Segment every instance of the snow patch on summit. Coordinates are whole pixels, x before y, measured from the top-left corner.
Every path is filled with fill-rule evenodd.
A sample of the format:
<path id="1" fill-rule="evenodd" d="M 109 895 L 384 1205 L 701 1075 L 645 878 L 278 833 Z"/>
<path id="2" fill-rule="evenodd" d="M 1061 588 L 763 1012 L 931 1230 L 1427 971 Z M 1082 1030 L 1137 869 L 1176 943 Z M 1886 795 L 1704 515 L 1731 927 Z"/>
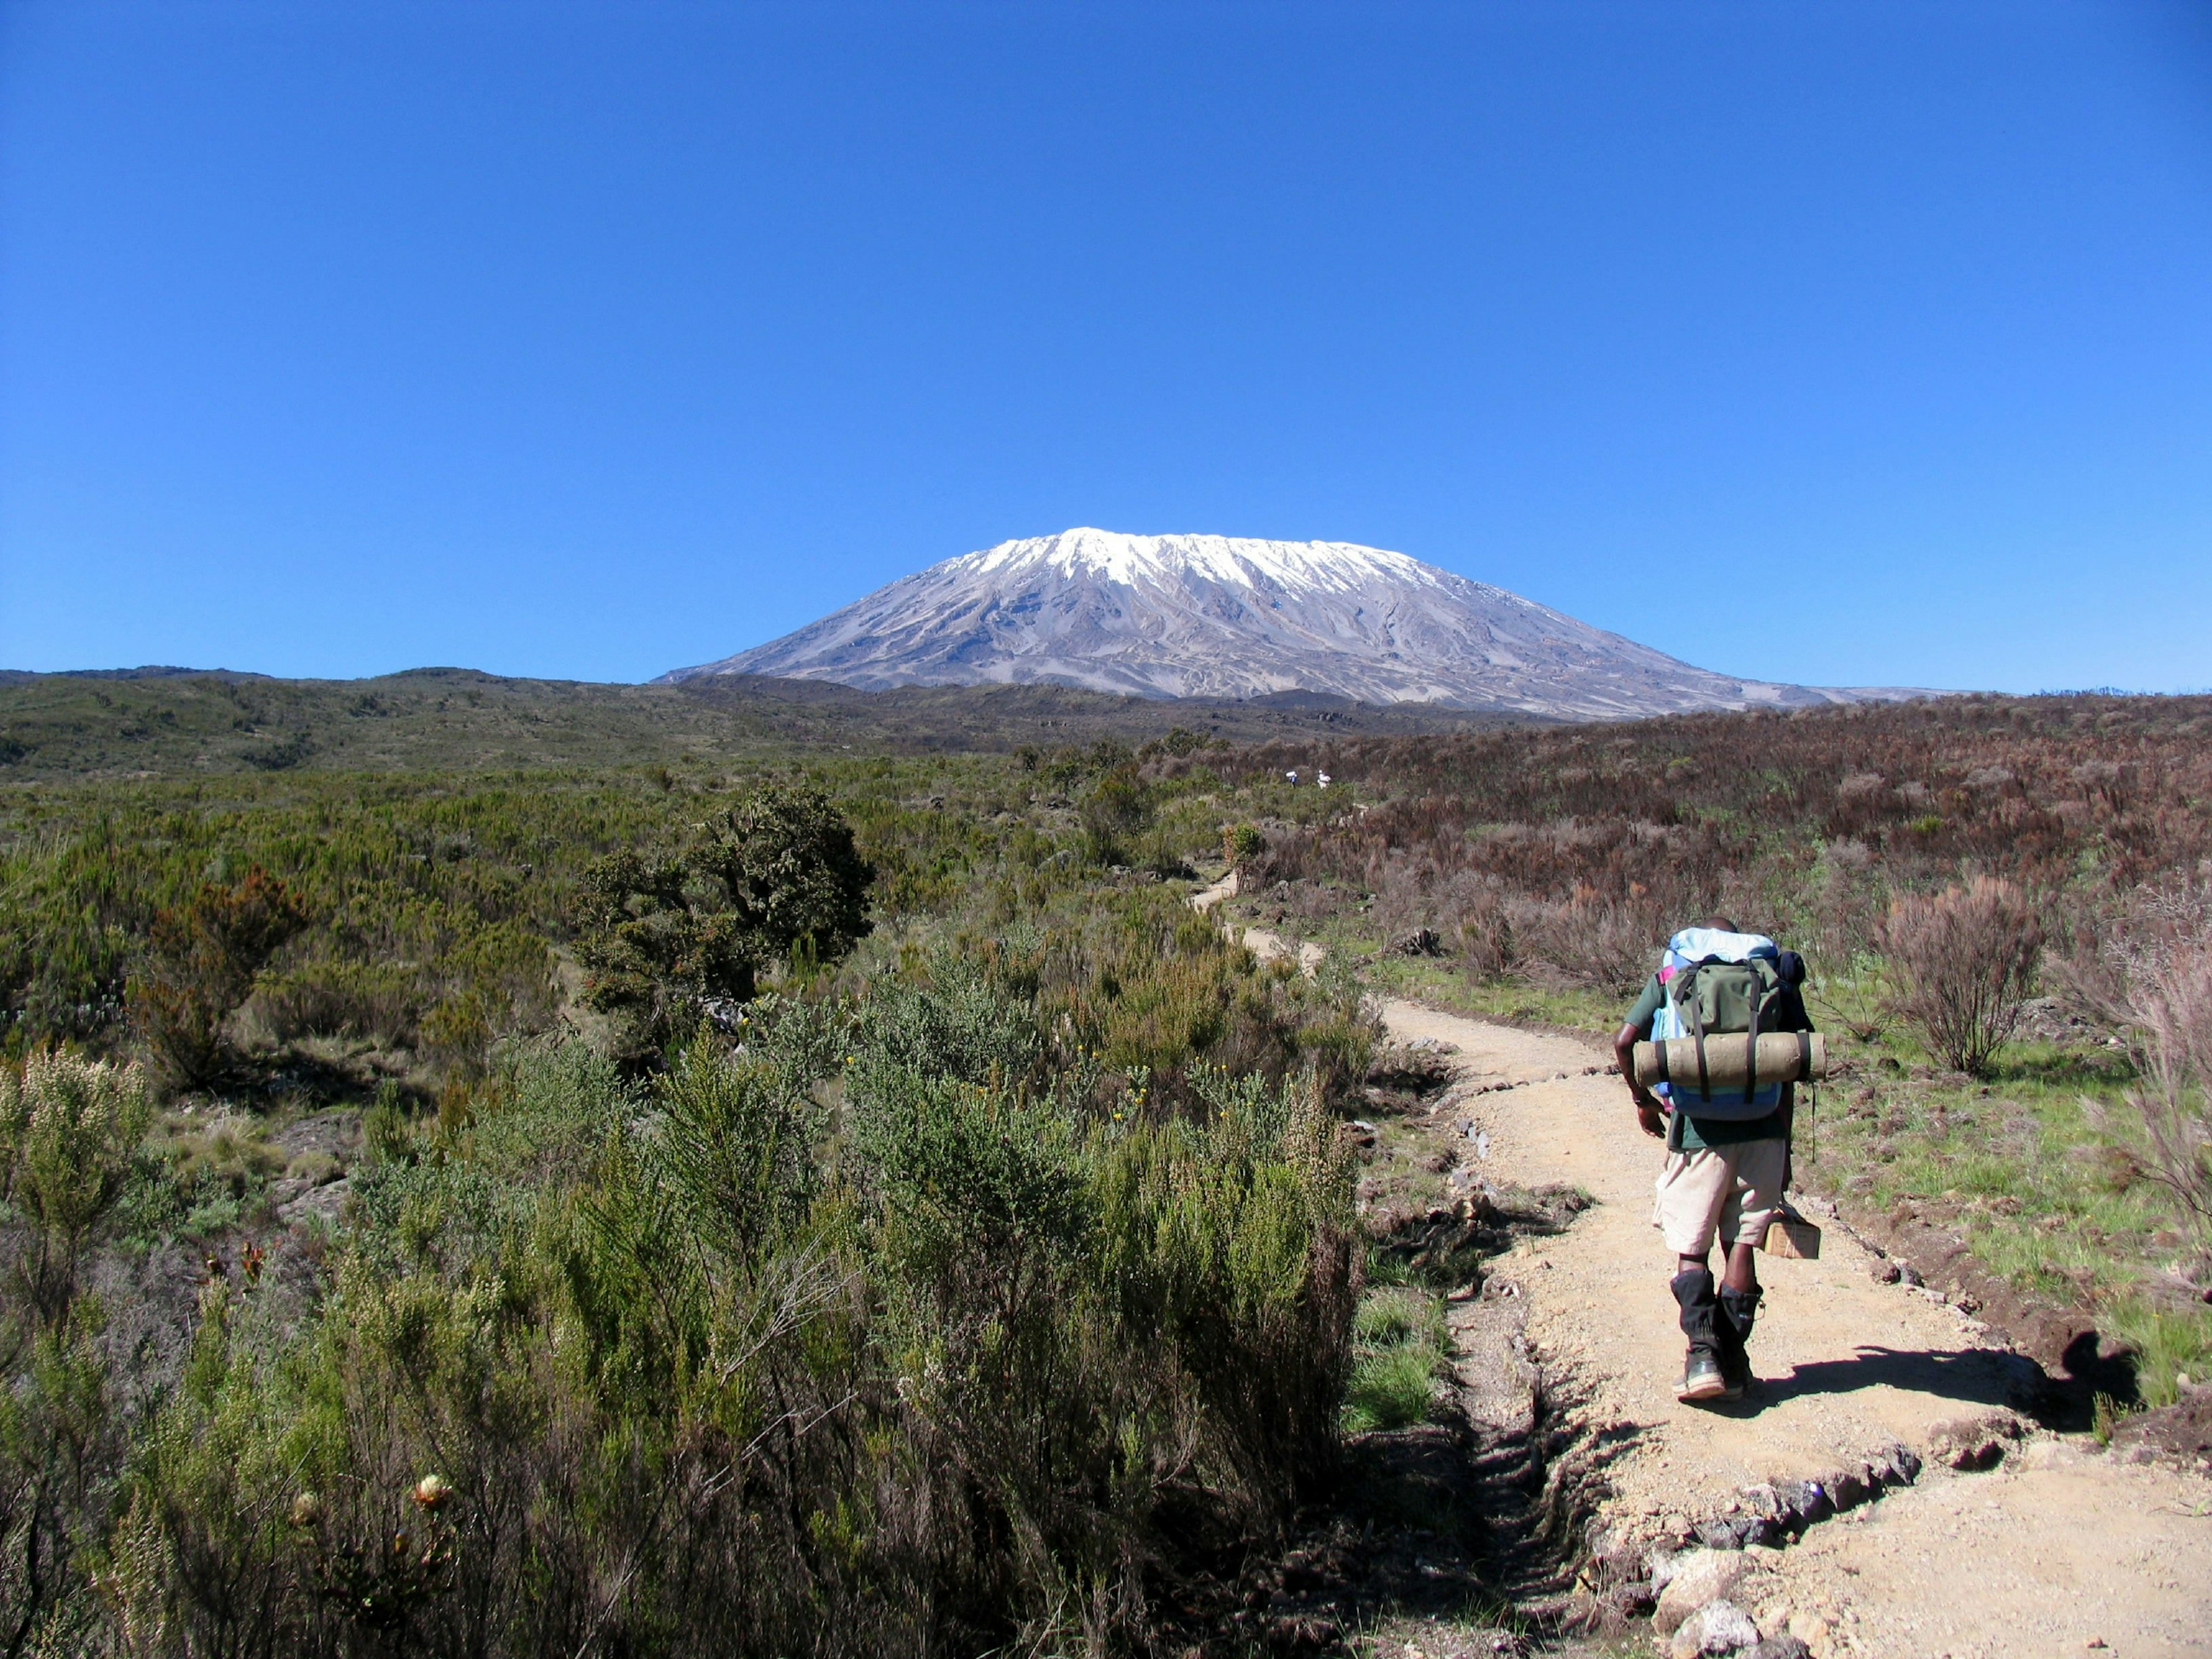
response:
<path id="1" fill-rule="evenodd" d="M 1085 574 L 1124 586 L 1187 575 L 1252 589 L 1265 583 L 1291 592 L 1345 592 L 1376 577 L 1422 583 L 1440 572 L 1404 555 L 1348 543 L 1288 542 L 1207 535 L 1144 536 L 1083 527 L 1049 537 L 1011 540 L 932 568 L 949 573 L 982 574 L 1026 569 L 1048 569 L 1066 578 Z"/>

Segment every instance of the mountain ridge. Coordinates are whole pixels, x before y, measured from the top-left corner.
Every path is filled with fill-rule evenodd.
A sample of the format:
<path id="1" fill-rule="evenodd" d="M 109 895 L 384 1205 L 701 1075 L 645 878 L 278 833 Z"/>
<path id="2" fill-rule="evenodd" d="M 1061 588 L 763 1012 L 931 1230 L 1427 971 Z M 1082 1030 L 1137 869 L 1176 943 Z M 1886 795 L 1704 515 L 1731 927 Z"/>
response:
<path id="1" fill-rule="evenodd" d="M 1012 539 L 904 576 L 793 633 L 715 662 L 669 672 L 655 683 L 677 684 L 732 673 L 825 679 L 868 690 L 915 685 L 1052 683 L 1152 697 L 1243 698 L 1310 690 L 1376 704 L 1418 703 L 1583 720 L 1729 708 L 1806 707 L 1928 695 L 1911 689 L 1808 687 L 1741 678 L 1696 667 L 1511 592 L 1390 550 L 1341 542 L 1287 542 L 1206 535 L 1140 536 L 1083 527 L 1046 537 Z"/>

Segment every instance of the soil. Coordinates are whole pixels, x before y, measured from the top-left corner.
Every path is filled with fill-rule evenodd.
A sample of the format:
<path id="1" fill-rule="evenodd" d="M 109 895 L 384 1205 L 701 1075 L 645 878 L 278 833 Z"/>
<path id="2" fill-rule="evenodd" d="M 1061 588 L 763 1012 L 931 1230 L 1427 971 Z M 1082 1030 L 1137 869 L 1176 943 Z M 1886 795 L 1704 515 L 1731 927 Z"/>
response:
<path id="1" fill-rule="evenodd" d="M 1667 1281 L 1674 1266 L 1649 1218 L 1662 1150 L 1638 1130 L 1625 1091 L 1583 1039 L 1499 1026 L 1394 1000 L 1382 1010 L 1390 1040 L 1447 1074 L 1441 1090 L 1413 1075 L 1385 1077 L 1364 1197 L 1372 1229 L 1479 1231 L 1504 1195 L 1550 1191 L 1576 1196 L 1557 1228 L 1501 1226 L 1495 1252 L 1465 1255 L 1471 1283 L 1452 1305 L 1459 1440 L 1470 1458 L 1518 1456 L 1503 1483 L 1471 1467 L 1472 1503 L 1513 1533 L 1468 1560 L 1467 1612 L 1380 1608 L 1358 1620 L 1364 1650 L 1408 1656 L 1505 1651 L 1501 1640 L 1567 1651 L 1587 1636 L 1613 1652 L 1640 1626 L 1670 1563 L 1699 1543 L 1745 1551 L 1755 1571 L 1732 1596 L 1770 1639 L 1793 1633 L 1817 1659 L 1833 1655 L 2212 1654 L 2212 1389 L 2195 1389 L 2175 1408 L 2123 1419 L 2107 1449 L 2086 1432 L 2087 1395 L 2114 1375 L 2110 1346 L 2069 1310 L 2030 1305 L 1978 1270 L 1939 1215 L 1839 1218 L 1815 1196 L 1792 1195 L 1825 1232 L 1817 1260 L 1760 1256 L 1765 1296 L 1751 1351 L 1759 1380 L 1739 1405 L 1698 1408 L 1673 1399 L 1683 1350 Z M 1254 929 L 1244 939 L 1261 957 L 1288 953 L 1285 943 Z M 1551 1541 L 1549 1574 L 1530 1552 Z"/>

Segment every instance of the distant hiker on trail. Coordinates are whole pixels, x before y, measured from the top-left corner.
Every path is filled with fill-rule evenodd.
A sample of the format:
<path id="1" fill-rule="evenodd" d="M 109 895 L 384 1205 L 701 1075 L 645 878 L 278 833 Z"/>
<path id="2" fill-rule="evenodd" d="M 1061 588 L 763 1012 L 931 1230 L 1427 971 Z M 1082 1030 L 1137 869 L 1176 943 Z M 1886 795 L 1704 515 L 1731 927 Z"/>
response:
<path id="1" fill-rule="evenodd" d="M 1742 933 L 1725 917 L 1676 933 L 1614 1039 L 1615 1053 L 1645 1133 L 1665 1138 L 1668 1157 L 1657 1181 L 1654 1221 L 1679 1261 L 1671 1285 L 1689 1348 L 1676 1397 L 1686 1403 L 1740 1399 L 1753 1379 L 1747 1350 L 1760 1297 L 1753 1254 L 1772 1221 L 1787 1182 L 1796 1091 L 1791 1081 L 1759 1081 L 1761 1033 L 1809 1033 L 1813 1029 L 1798 988 L 1805 976 L 1802 959 L 1761 935 Z M 1662 1081 L 1650 1086 L 1638 1079 L 1632 1055 L 1639 1042 L 1658 1043 Z M 1707 1072 L 1707 1038 L 1735 1036 L 1735 1045 L 1715 1044 L 1715 1060 L 1732 1053 L 1735 1064 L 1727 1081 Z M 1663 1061 L 1670 1038 L 1690 1038 L 1691 1067 L 1668 1074 Z M 1723 1276 L 1717 1286 L 1708 1255 L 1717 1234 L 1724 1250 Z"/>

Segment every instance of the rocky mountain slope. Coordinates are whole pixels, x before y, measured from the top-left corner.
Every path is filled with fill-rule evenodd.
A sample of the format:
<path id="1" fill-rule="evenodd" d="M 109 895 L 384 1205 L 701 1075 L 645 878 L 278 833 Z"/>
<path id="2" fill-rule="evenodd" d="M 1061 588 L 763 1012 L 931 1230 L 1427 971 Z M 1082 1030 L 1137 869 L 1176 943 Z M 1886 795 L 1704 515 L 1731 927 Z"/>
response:
<path id="1" fill-rule="evenodd" d="M 1367 703 L 1431 703 L 1577 720 L 1857 701 L 1908 694 L 1859 689 L 1814 689 L 1745 680 L 1698 668 L 1518 596 L 1396 553 L 1346 543 L 1269 541 L 1204 535 L 1142 536 L 1081 528 L 971 552 L 897 580 L 794 633 L 720 661 L 664 675 L 668 683 L 732 673 L 823 679 L 858 687 L 1048 682 L 1156 697 L 1245 698 L 1293 690 L 1333 694 Z"/>

